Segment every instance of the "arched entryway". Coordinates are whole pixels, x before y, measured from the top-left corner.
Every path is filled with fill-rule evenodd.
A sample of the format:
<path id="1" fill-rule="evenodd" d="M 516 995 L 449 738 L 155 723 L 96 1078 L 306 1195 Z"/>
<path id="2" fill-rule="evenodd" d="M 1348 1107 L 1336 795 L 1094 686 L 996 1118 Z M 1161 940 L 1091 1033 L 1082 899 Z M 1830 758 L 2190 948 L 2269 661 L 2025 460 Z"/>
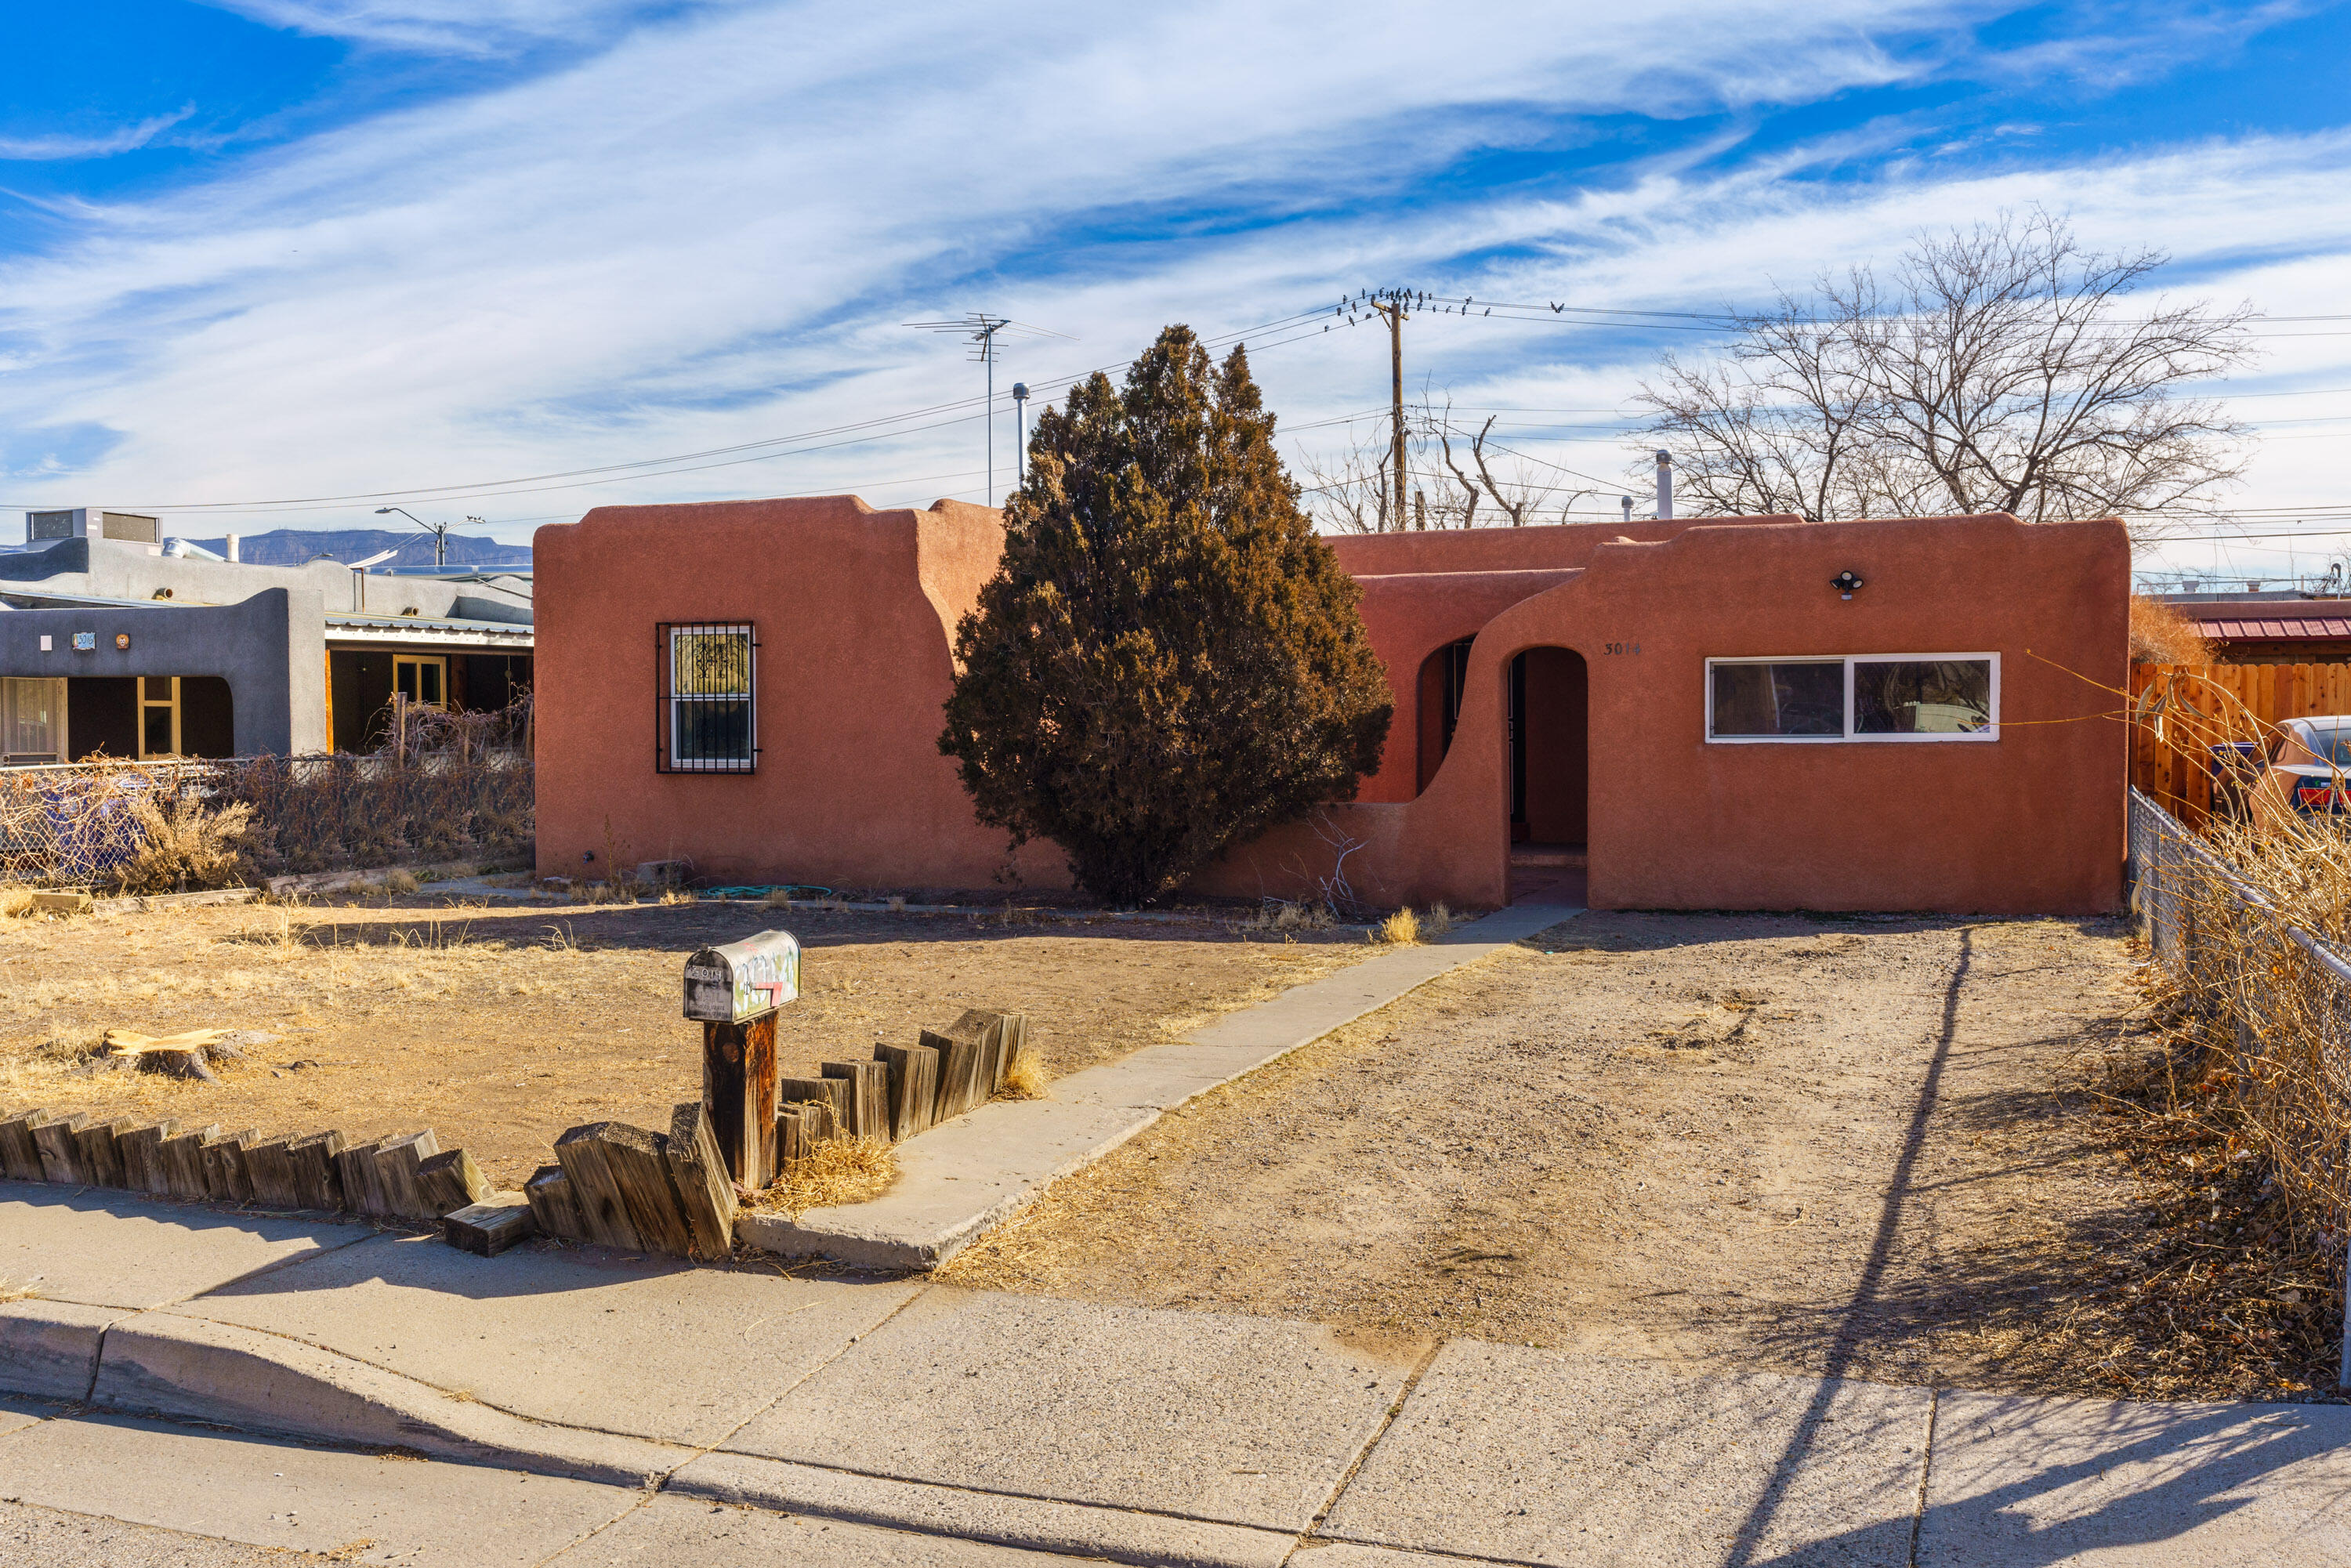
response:
<path id="1" fill-rule="evenodd" d="M 1448 751 L 1460 716 L 1472 639 L 1465 638 L 1437 648 L 1423 661 L 1417 680 L 1417 734 L 1416 793 L 1427 789 Z"/>
<path id="2" fill-rule="evenodd" d="M 1546 646 L 1525 650 L 1508 665 L 1509 806 L 1512 894 L 1516 897 L 1547 883 L 1582 883 L 1589 832 L 1588 672 L 1583 657 L 1570 649 Z"/>

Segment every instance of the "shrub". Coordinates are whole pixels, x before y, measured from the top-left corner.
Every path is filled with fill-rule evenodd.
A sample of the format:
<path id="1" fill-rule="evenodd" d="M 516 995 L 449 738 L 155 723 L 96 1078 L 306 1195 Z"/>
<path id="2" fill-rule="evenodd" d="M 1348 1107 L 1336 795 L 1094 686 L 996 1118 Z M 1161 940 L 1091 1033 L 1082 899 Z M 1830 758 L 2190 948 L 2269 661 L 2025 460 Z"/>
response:
<path id="1" fill-rule="evenodd" d="M 1112 905 L 1132 907 L 1165 894 L 1223 850 L 1328 801 L 1353 798 L 1358 776 L 1375 769 L 1393 711 L 1387 685 L 1358 617 L 1359 590 L 1302 515 L 1240 348 L 1217 369 L 1188 329 L 1171 326 L 1130 370 L 1123 392 L 1099 372 L 1037 420 L 1027 480 L 1006 505 L 1007 541 L 998 570 L 957 629 L 957 674 L 939 748 L 956 759 L 981 821 L 1062 847 L 1079 885 Z"/>
<path id="2" fill-rule="evenodd" d="M 253 807 L 241 801 L 216 808 L 187 796 L 159 798 L 144 792 L 131 800 L 131 810 L 143 835 L 136 852 L 115 872 L 121 890 L 127 894 L 161 894 L 238 885 L 247 880 L 251 869 L 247 852 L 252 838 Z"/>
<path id="3" fill-rule="evenodd" d="M 2129 601 L 2130 657 L 2134 663 L 2199 664 L 2209 662 L 2209 645 L 2195 625 L 2172 606 L 2159 601 L 2135 594 Z"/>

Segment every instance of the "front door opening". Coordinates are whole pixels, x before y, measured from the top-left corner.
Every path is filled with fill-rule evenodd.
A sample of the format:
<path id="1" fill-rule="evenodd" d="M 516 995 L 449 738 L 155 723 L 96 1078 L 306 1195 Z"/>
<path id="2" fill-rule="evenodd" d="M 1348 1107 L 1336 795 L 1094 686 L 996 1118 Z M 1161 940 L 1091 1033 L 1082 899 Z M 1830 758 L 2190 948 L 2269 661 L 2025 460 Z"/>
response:
<path id="1" fill-rule="evenodd" d="M 1588 838 L 1588 682 L 1586 664 L 1574 651 L 1541 646 L 1518 654 L 1508 666 L 1510 825 L 1514 862 L 1580 865 Z"/>

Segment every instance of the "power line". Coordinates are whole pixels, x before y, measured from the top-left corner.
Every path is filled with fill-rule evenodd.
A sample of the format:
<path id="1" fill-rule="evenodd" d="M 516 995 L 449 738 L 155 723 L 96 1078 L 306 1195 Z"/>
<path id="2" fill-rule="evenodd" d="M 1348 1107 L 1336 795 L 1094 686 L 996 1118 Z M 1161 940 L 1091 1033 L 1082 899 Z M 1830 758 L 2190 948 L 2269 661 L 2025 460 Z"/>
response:
<path id="1" fill-rule="evenodd" d="M 155 512 L 282 511 L 331 509 L 347 503 L 419 498 L 446 500 L 483 495 L 521 495 L 695 472 L 850 445 L 890 436 L 912 434 L 987 417 L 987 398 L 967 398 L 857 422 L 686 454 L 498 480 L 346 494 L 230 502 L 121 502 L 118 506 Z M 1217 348 L 1321 319 L 1321 311 L 1297 313 L 1249 328 L 1201 339 L 1203 348 Z M 1048 391 L 1064 389 L 1093 375 L 1123 368 L 1116 363 L 1029 384 Z M 1259 344 L 1259 351 L 1290 342 L 1306 334 L 1293 334 Z M 917 424 L 905 423 L 930 414 L 953 415 Z M 0 502 L 0 507 L 38 507 L 38 503 Z M 727 458 L 722 462 L 700 463 L 705 457 Z M 615 476 L 602 480 L 581 477 L 598 475 Z M 779 445 L 791 451 L 759 451 Z M 740 453 L 758 453 L 754 457 L 734 457 Z M 831 435 L 848 439 L 821 441 Z"/>

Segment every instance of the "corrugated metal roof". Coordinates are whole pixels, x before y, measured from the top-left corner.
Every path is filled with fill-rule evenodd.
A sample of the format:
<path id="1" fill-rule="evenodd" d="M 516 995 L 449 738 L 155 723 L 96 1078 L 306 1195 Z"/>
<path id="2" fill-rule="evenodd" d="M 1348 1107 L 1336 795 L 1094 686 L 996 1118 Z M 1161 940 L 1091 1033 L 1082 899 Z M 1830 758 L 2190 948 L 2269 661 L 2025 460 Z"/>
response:
<path id="1" fill-rule="evenodd" d="M 2351 639 L 2351 617 L 2327 617 L 2322 618 L 2200 620 L 2196 623 L 2205 636 L 2227 641 L 2313 641 Z"/>

